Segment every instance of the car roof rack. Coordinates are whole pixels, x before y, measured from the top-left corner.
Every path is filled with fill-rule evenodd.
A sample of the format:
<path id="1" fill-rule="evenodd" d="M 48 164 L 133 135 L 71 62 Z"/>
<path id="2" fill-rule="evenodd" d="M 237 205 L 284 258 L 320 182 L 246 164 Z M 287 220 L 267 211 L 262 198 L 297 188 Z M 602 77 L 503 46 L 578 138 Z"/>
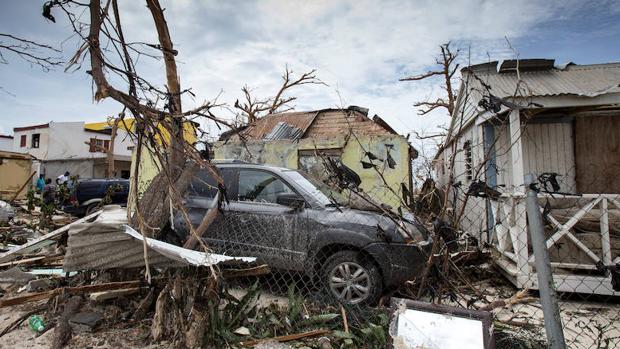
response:
<path id="1" fill-rule="evenodd" d="M 212 161 L 217 164 L 228 164 L 232 163 L 237 164 L 250 164 L 252 163 L 243 160 L 237 159 L 217 159 Z"/>

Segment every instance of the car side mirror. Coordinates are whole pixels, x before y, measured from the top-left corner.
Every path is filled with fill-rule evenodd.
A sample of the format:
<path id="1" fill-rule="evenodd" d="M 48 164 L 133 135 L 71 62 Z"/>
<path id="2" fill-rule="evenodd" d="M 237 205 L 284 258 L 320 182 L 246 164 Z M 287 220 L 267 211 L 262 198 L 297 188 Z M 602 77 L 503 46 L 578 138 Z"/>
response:
<path id="1" fill-rule="evenodd" d="M 305 200 L 297 194 L 295 193 L 282 193 L 284 194 L 279 194 L 276 199 L 276 203 L 282 205 L 294 208 L 300 208 L 304 207 L 305 203 Z"/>

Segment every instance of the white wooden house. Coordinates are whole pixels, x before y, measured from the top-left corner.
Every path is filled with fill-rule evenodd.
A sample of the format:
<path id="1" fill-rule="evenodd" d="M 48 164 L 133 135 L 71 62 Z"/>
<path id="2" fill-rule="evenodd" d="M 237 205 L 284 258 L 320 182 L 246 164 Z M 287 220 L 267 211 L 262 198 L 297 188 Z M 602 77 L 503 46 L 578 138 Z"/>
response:
<path id="1" fill-rule="evenodd" d="M 438 186 L 449 191 L 454 217 L 461 216 L 459 228 L 492 245 L 497 252 L 497 265 L 517 287 L 537 288 L 532 249 L 528 242 L 527 223 L 523 183 L 525 174 L 557 173 L 560 187 L 554 194 L 540 193 L 539 198 L 540 205 L 547 208 L 546 236 L 557 288 L 561 291 L 620 295 L 612 289 L 609 277 L 597 270 L 596 262 L 611 265 L 620 261 L 620 63 L 555 66 L 553 60 L 534 59 L 485 63 L 462 69 L 462 81 L 448 137 L 436 156 L 434 164 Z M 465 195 L 471 183 L 479 179 L 502 194 L 497 199 Z"/>

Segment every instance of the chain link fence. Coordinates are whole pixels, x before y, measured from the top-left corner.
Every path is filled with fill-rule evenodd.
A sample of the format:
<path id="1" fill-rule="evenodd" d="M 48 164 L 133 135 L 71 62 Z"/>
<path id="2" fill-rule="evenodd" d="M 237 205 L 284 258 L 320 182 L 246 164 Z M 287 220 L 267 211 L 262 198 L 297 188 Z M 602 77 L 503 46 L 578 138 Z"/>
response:
<path id="1" fill-rule="evenodd" d="M 382 348 L 389 344 L 389 298 L 393 296 L 464 308 L 493 312 L 495 341 L 498 348 L 545 348 L 550 344 L 544 328 L 545 316 L 540 300 L 538 274 L 527 213 L 526 189 L 513 174 L 503 172 L 512 160 L 499 157 L 491 169 L 496 175 L 495 185 L 488 185 L 489 172 L 467 163 L 476 157 L 476 144 L 470 144 L 454 162 L 452 185 L 445 192 L 429 178 L 416 190 L 404 185 L 391 186 L 379 179 L 376 185 L 360 189 L 359 178 L 336 158 L 316 152 L 322 163 L 312 177 L 303 172 L 239 161 L 219 162 L 218 167 L 226 184 L 226 200 L 216 209 L 217 182 L 205 172 L 200 172 L 190 186 L 184 202 L 193 225 L 197 226 L 209 210 L 217 209 L 220 213 L 208 229 L 205 242 L 214 251 L 229 255 L 259 257 L 257 272 L 224 279 L 227 293 L 238 303 L 253 304 L 242 309 L 240 325 L 248 329 L 253 338 L 269 338 L 305 330 L 331 328 L 339 347 Z M 543 167 L 535 173 L 538 207 L 543 217 L 545 246 L 538 246 L 547 250 L 566 344 L 568 348 L 614 348 L 620 344 L 619 308 L 617 301 L 620 223 L 620 194 L 589 193 L 578 188 L 595 188 L 598 184 L 575 180 L 577 172 L 574 167 L 559 173 Z M 188 229 L 183 218 L 174 218 L 174 229 L 180 242 L 186 238 Z M 384 163 L 369 167 L 380 179 L 388 169 Z M 512 146 L 497 144 L 497 153 L 510 154 Z"/>

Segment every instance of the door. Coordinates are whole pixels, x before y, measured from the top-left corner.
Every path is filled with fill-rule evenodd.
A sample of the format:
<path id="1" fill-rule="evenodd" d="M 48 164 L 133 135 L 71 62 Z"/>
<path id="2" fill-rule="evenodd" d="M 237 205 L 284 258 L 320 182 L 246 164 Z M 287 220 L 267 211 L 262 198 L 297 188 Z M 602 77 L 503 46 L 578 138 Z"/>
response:
<path id="1" fill-rule="evenodd" d="M 265 170 L 247 169 L 240 169 L 238 176 L 238 187 L 235 200 L 231 199 L 226 212 L 230 239 L 234 244 L 235 254 L 256 257 L 262 262 L 275 269 L 296 270 L 303 270 L 303 254 L 295 249 L 295 244 L 296 235 L 301 232 L 301 227 L 305 214 L 305 209 L 296 209 L 276 203 L 279 194 L 298 194 L 285 181 L 275 174 Z"/>
<path id="2" fill-rule="evenodd" d="M 200 170 L 192 180 L 189 186 L 183 202 L 191 223 L 194 228 L 198 227 L 209 210 L 213 209 L 215 196 L 217 192 L 217 182 L 213 176 L 206 170 Z M 228 254 L 229 246 L 227 242 L 228 231 L 225 219 L 226 205 L 222 207 L 224 214 L 220 214 L 210 226 L 205 235 L 207 244 L 215 253 Z M 179 238 L 179 242 L 182 243 L 188 238 L 189 230 L 186 221 L 181 212 L 175 212 L 174 223 L 174 229 Z M 227 168 L 221 168 L 219 170 L 227 190 L 227 195 L 231 195 L 234 189 L 233 185 L 236 179 L 236 170 Z"/>
<path id="3" fill-rule="evenodd" d="M 583 194 L 620 193 L 620 115 L 610 115 L 606 116 L 589 116 L 577 117 L 575 123 L 575 149 L 576 179 L 578 192 Z"/>

